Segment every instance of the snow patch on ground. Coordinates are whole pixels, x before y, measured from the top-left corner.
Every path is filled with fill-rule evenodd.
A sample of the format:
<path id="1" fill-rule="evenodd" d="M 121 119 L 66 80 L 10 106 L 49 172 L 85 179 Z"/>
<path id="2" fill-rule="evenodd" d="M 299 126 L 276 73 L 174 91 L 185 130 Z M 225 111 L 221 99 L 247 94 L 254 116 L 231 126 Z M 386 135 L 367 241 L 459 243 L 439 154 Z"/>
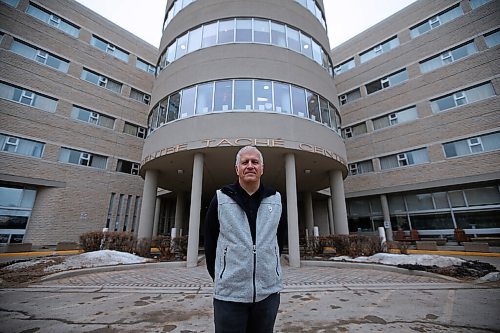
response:
<path id="1" fill-rule="evenodd" d="M 328 260 L 335 261 L 343 261 L 363 263 L 374 263 L 390 265 L 410 264 L 426 266 L 430 266 L 447 267 L 455 265 L 460 265 L 466 261 L 459 258 L 436 255 L 422 255 L 416 254 L 404 255 L 398 254 L 378 253 L 369 257 L 361 257 L 353 258 L 346 256 L 333 257 Z"/>

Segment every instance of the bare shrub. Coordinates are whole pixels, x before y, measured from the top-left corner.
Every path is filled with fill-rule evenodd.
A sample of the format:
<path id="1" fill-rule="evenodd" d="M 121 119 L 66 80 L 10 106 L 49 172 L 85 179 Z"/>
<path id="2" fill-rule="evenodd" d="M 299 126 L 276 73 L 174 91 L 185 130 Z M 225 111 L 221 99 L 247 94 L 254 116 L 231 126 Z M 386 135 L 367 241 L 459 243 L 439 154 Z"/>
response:
<path id="1" fill-rule="evenodd" d="M 160 235 L 153 238 L 153 246 L 158 248 L 160 252 L 160 259 L 165 260 L 171 260 L 173 257 L 173 255 L 171 247 L 171 237 L 166 235 Z"/>
<path id="2" fill-rule="evenodd" d="M 323 249 L 326 247 L 331 247 L 335 248 L 336 254 L 341 256 L 343 255 L 353 257 L 366 256 L 370 256 L 376 253 L 383 252 L 379 237 L 375 236 L 355 235 L 328 235 L 330 236 L 316 237 L 309 237 L 306 242 L 305 247 L 305 252 L 306 256 L 319 256 L 323 255 Z"/>
<path id="3" fill-rule="evenodd" d="M 152 243 L 151 240 L 150 240 L 146 238 L 142 238 L 136 242 L 135 251 L 133 252 L 139 256 L 147 258 L 151 257 L 151 247 Z"/>
<path id="4" fill-rule="evenodd" d="M 81 235 L 80 236 L 80 244 L 83 251 L 88 252 L 97 251 L 101 249 L 101 245 L 103 238 L 103 232 L 99 231 L 95 231 L 93 232 L 88 232 Z"/>
<path id="5" fill-rule="evenodd" d="M 106 235 L 105 242 L 104 246 L 106 249 L 119 251 L 133 253 L 136 243 L 136 239 L 133 233 L 127 232 L 107 232 Z"/>

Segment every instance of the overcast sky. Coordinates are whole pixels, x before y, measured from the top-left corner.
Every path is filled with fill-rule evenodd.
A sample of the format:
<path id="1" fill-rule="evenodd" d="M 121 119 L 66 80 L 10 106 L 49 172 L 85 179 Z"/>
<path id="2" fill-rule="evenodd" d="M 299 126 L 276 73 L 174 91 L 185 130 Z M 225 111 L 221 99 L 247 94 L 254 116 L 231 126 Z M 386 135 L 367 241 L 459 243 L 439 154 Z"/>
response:
<path id="1" fill-rule="evenodd" d="M 361 32 L 408 5 L 416 0 L 324 0 L 330 45 L 332 48 Z M 76 0 L 91 9 L 157 47 L 159 46 L 162 33 L 162 25 L 165 12 L 166 0 Z"/>

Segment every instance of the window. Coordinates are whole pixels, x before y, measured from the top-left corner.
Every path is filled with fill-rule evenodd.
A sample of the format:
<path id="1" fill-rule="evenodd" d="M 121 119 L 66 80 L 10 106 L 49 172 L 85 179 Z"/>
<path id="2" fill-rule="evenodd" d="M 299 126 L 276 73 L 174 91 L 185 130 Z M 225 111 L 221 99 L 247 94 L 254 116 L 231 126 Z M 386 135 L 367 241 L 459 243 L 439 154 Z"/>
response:
<path id="1" fill-rule="evenodd" d="M 405 81 L 408 80 L 408 75 L 406 69 L 404 69 L 400 71 L 389 75 L 389 76 L 383 78 L 372 82 L 366 85 L 367 93 L 368 94 L 370 94 L 383 89 L 396 85 Z"/>
<path id="2" fill-rule="evenodd" d="M 449 8 L 443 12 L 426 20 L 411 28 L 410 27 L 410 32 L 411 38 L 415 38 L 433 29 L 454 19 L 464 14 L 462 9 L 459 4 Z"/>
<path id="3" fill-rule="evenodd" d="M 128 63 L 129 55 L 129 53 L 104 40 L 94 35 L 93 35 L 90 43 L 97 48 L 123 61 Z"/>
<path id="4" fill-rule="evenodd" d="M 252 42 L 252 19 L 237 19 L 236 22 L 236 42 Z"/>
<path id="5" fill-rule="evenodd" d="M 279 112 L 291 114 L 292 111 L 291 106 L 290 89 L 290 85 L 282 83 L 274 82 L 274 95 L 275 111 Z"/>
<path id="6" fill-rule="evenodd" d="M 363 63 L 378 56 L 391 50 L 398 46 L 399 46 L 399 40 L 397 36 L 396 36 L 378 45 L 377 45 L 373 48 L 360 54 L 360 62 Z"/>
<path id="7" fill-rule="evenodd" d="M 164 22 L 163 29 L 165 29 L 167 25 L 168 25 L 175 15 L 176 15 L 183 9 L 190 4 L 196 1 L 197 0 L 176 0 L 167 12 L 166 11 Z"/>
<path id="8" fill-rule="evenodd" d="M 342 132 L 344 138 L 349 138 L 367 133 L 367 130 L 366 123 L 364 122 L 362 123 L 344 128 Z"/>
<path id="9" fill-rule="evenodd" d="M 99 86 L 120 94 L 122 88 L 122 84 L 118 82 L 108 78 L 104 76 L 91 71 L 84 68 L 81 75 L 81 79 L 85 80 Z"/>
<path id="10" fill-rule="evenodd" d="M 418 114 L 415 106 L 399 111 L 394 112 L 384 116 L 377 118 L 373 120 L 374 129 L 376 130 L 391 126 L 410 121 L 414 120 L 418 118 Z"/>
<path id="11" fill-rule="evenodd" d="M 195 105 L 196 85 L 195 87 L 184 89 L 182 93 L 180 114 L 182 118 L 190 116 L 194 114 L 195 110 Z"/>
<path id="12" fill-rule="evenodd" d="M 18 5 L 20 0 L 0 0 L 0 2 L 4 3 L 12 7 L 16 8 Z"/>
<path id="13" fill-rule="evenodd" d="M 446 51 L 438 55 L 424 61 L 420 62 L 420 69 L 422 73 L 426 73 L 454 62 L 477 52 L 477 48 L 473 41 L 471 41 L 465 44 Z"/>
<path id="14" fill-rule="evenodd" d="M 152 65 L 141 59 L 137 58 L 136 64 L 136 68 L 151 74 L 155 74 L 155 66 Z"/>
<path id="15" fill-rule="evenodd" d="M 326 29 L 326 25 L 325 20 L 323 16 L 323 14 L 321 10 L 314 0 L 295 0 L 295 2 L 299 4 L 308 10 L 312 14 L 313 14 L 323 27 L 324 28 Z"/>
<path id="16" fill-rule="evenodd" d="M 232 100 L 232 94 L 233 86 L 232 88 L 233 83 L 230 79 L 226 81 L 219 81 L 215 83 L 214 107 L 214 111 L 227 111 L 233 109 Z"/>
<path id="17" fill-rule="evenodd" d="M 44 111 L 51 112 L 55 112 L 57 105 L 57 100 L 34 92 L 13 86 L 0 82 L 0 98 L 9 100 L 37 108 Z"/>
<path id="18" fill-rule="evenodd" d="M 389 169 L 394 168 L 411 165 L 415 165 L 424 163 L 429 162 L 428 154 L 426 148 L 411 151 L 397 154 L 383 157 L 380 157 L 381 169 Z"/>
<path id="19" fill-rule="evenodd" d="M 488 34 L 484 35 L 485 41 L 488 47 L 491 48 L 495 47 L 496 45 L 500 44 L 500 30 L 497 30 Z"/>
<path id="20" fill-rule="evenodd" d="M 308 113 L 307 109 L 306 98 L 305 89 L 294 86 L 291 86 L 292 96 L 292 104 L 293 114 L 298 116 L 301 117 L 308 117 Z"/>
<path id="21" fill-rule="evenodd" d="M 181 94 L 182 93 L 178 92 L 171 95 L 169 96 L 168 101 L 167 119 L 165 120 L 168 122 L 178 119 L 179 117 L 180 104 Z"/>
<path id="22" fill-rule="evenodd" d="M 143 103 L 149 105 L 151 98 L 151 96 L 134 88 L 131 88 L 130 97 L 131 98 L 138 101 Z"/>
<path id="23" fill-rule="evenodd" d="M 254 41 L 255 43 L 259 43 L 270 44 L 270 22 L 271 21 L 267 20 L 254 19 L 253 21 L 254 27 Z"/>
<path id="24" fill-rule="evenodd" d="M 188 32 L 177 39 L 176 48 L 176 58 L 180 58 L 181 57 L 187 53 L 188 45 Z"/>
<path id="25" fill-rule="evenodd" d="M 470 4 L 472 9 L 475 9 L 481 6 L 490 2 L 492 0 L 470 0 Z"/>
<path id="26" fill-rule="evenodd" d="M 443 144 L 443 146 L 446 158 L 454 157 L 459 156 L 464 156 L 477 153 L 492 151 L 500 149 L 500 132 L 493 133 L 484 135 L 461 140 L 451 142 Z"/>
<path id="27" fill-rule="evenodd" d="M 308 110 L 310 120 L 311 119 L 318 122 L 321 122 L 321 118 L 319 108 L 318 95 L 307 90 L 306 91 L 306 95 Z"/>
<path id="28" fill-rule="evenodd" d="M 361 96 L 360 89 L 358 88 L 354 90 L 346 93 L 339 96 L 339 101 L 341 105 L 343 105 L 358 99 L 362 97 Z"/>
<path id="29" fill-rule="evenodd" d="M 209 82 L 211 83 L 207 83 L 199 85 L 198 88 L 196 99 L 196 114 L 202 114 L 213 111 L 212 110 L 213 87 L 213 82 Z"/>
<path id="30" fill-rule="evenodd" d="M 126 173 L 134 175 L 138 175 L 139 173 L 140 164 L 138 163 L 119 159 L 117 165 L 116 171 L 119 172 Z"/>
<path id="31" fill-rule="evenodd" d="M 221 44 L 234 42 L 235 24 L 235 20 L 233 19 L 229 19 L 231 20 L 223 20 L 219 22 L 218 35 L 218 44 Z"/>
<path id="32" fill-rule="evenodd" d="M 288 48 L 296 52 L 301 53 L 301 49 L 299 31 L 288 26 L 286 26 L 286 30 L 288 43 Z"/>
<path id="33" fill-rule="evenodd" d="M 349 175 L 353 176 L 356 175 L 372 172 L 374 171 L 373 166 L 372 160 L 368 160 L 366 161 L 362 161 L 354 163 L 352 163 L 348 165 L 349 169 Z"/>
<path id="34" fill-rule="evenodd" d="M 254 85 L 254 110 L 267 111 L 273 110 L 272 90 L 271 81 L 255 80 Z"/>
<path id="35" fill-rule="evenodd" d="M 234 110 L 252 110 L 253 106 L 252 81 L 250 80 L 234 80 Z"/>
<path id="36" fill-rule="evenodd" d="M 0 237 L 0 243 L 18 243 L 22 242 L 25 231 L 36 197 L 36 189 L 18 186 L 0 187 L 0 228 L 1 232 Z"/>
<path id="37" fill-rule="evenodd" d="M 91 110 L 76 106 L 73 107 L 71 115 L 73 119 L 75 119 L 86 122 L 98 125 L 104 127 L 112 129 L 114 128 L 114 123 L 115 119 L 111 117 L 102 114 Z"/>
<path id="38" fill-rule="evenodd" d="M 0 134 L 0 147 L 2 151 L 10 152 L 22 155 L 29 156 L 38 157 L 41 159 L 44 147 L 44 143 L 40 142 L 8 135 Z"/>
<path id="39" fill-rule="evenodd" d="M 73 24 L 59 17 L 53 13 L 34 4 L 31 2 L 26 10 L 27 14 L 70 35 L 76 38 L 80 37 L 79 36 L 80 28 Z"/>
<path id="40" fill-rule="evenodd" d="M 211 46 L 216 45 L 217 41 L 217 22 L 209 24 L 203 26 L 202 43 L 202 48 L 210 47 Z"/>
<path id="41" fill-rule="evenodd" d="M 286 29 L 285 25 L 273 22 L 271 22 L 271 43 L 274 45 L 282 47 L 287 47 L 286 33 L 285 29 Z"/>
<path id="42" fill-rule="evenodd" d="M 431 100 L 431 107 L 434 113 L 441 112 L 448 109 L 482 100 L 495 95 L 495 93 L 492 85 L 489 81 L 488 83 L 483 84 L 447 95 L 433 100 Z"/>
<path id="43" fill-rule="evenodd" d="M 196 29 L 189 32 L 188 51 L 188 52 L 192 52 L 197 50 L 201 48 L 202 42 L 202 35 L 203 29 L 204 28 L 200 27 Z"/>
<path id="44" fill-rule="evenodd" d="M 15 53 L 27 58 L 49 66 L 65 73 L 67 73 L 69 65 L 69 61 L 63 59 L 28 44 L 16 39 L 11 43 L 10 50 Z"/>
<path id="45" fill-rule="evenodd" d="M 59 156 L 59 161 L 65 163 L 75 164 L 97 168 L 102 169 L 106 169 L 107 157 L 103 156 L 82 151 L 65 148 L 61 148 Z"/>
<path id="46" fill-rule="evenodd" d="M 146 136 L 146 128 L 127 122 L 125 122 L 124 130 L 123 132 L 130 135 L 136 136 L 140 138 L 145 138 Z"/>
<path id="47" fill-rule="evenodd" d="M 354 58 L 352 58 L 347 61 L 333 68 L 336 75 L 343 73 L 344 73 L 349 70 L 354 68 L 355 67 L 355 63 Z"/>

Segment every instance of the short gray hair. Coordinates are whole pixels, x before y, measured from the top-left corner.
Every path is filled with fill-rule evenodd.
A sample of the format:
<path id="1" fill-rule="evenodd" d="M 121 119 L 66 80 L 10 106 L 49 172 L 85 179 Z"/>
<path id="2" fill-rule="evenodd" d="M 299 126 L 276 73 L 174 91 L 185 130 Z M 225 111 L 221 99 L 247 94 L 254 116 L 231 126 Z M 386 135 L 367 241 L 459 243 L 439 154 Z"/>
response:
<path id="1" fill-rule="evenodd" d="M 240 158 L 241 154 L 246 152 L 249 151 L 255 151 L 258 153 L 260 161 L 262 165 L 264 164 L 263 159 L 262 153 L 254 146 L 245 146 L 239 150 L 236 156 L 236 160 L 235 165 L 238 166 L 240 162 Z"/>

